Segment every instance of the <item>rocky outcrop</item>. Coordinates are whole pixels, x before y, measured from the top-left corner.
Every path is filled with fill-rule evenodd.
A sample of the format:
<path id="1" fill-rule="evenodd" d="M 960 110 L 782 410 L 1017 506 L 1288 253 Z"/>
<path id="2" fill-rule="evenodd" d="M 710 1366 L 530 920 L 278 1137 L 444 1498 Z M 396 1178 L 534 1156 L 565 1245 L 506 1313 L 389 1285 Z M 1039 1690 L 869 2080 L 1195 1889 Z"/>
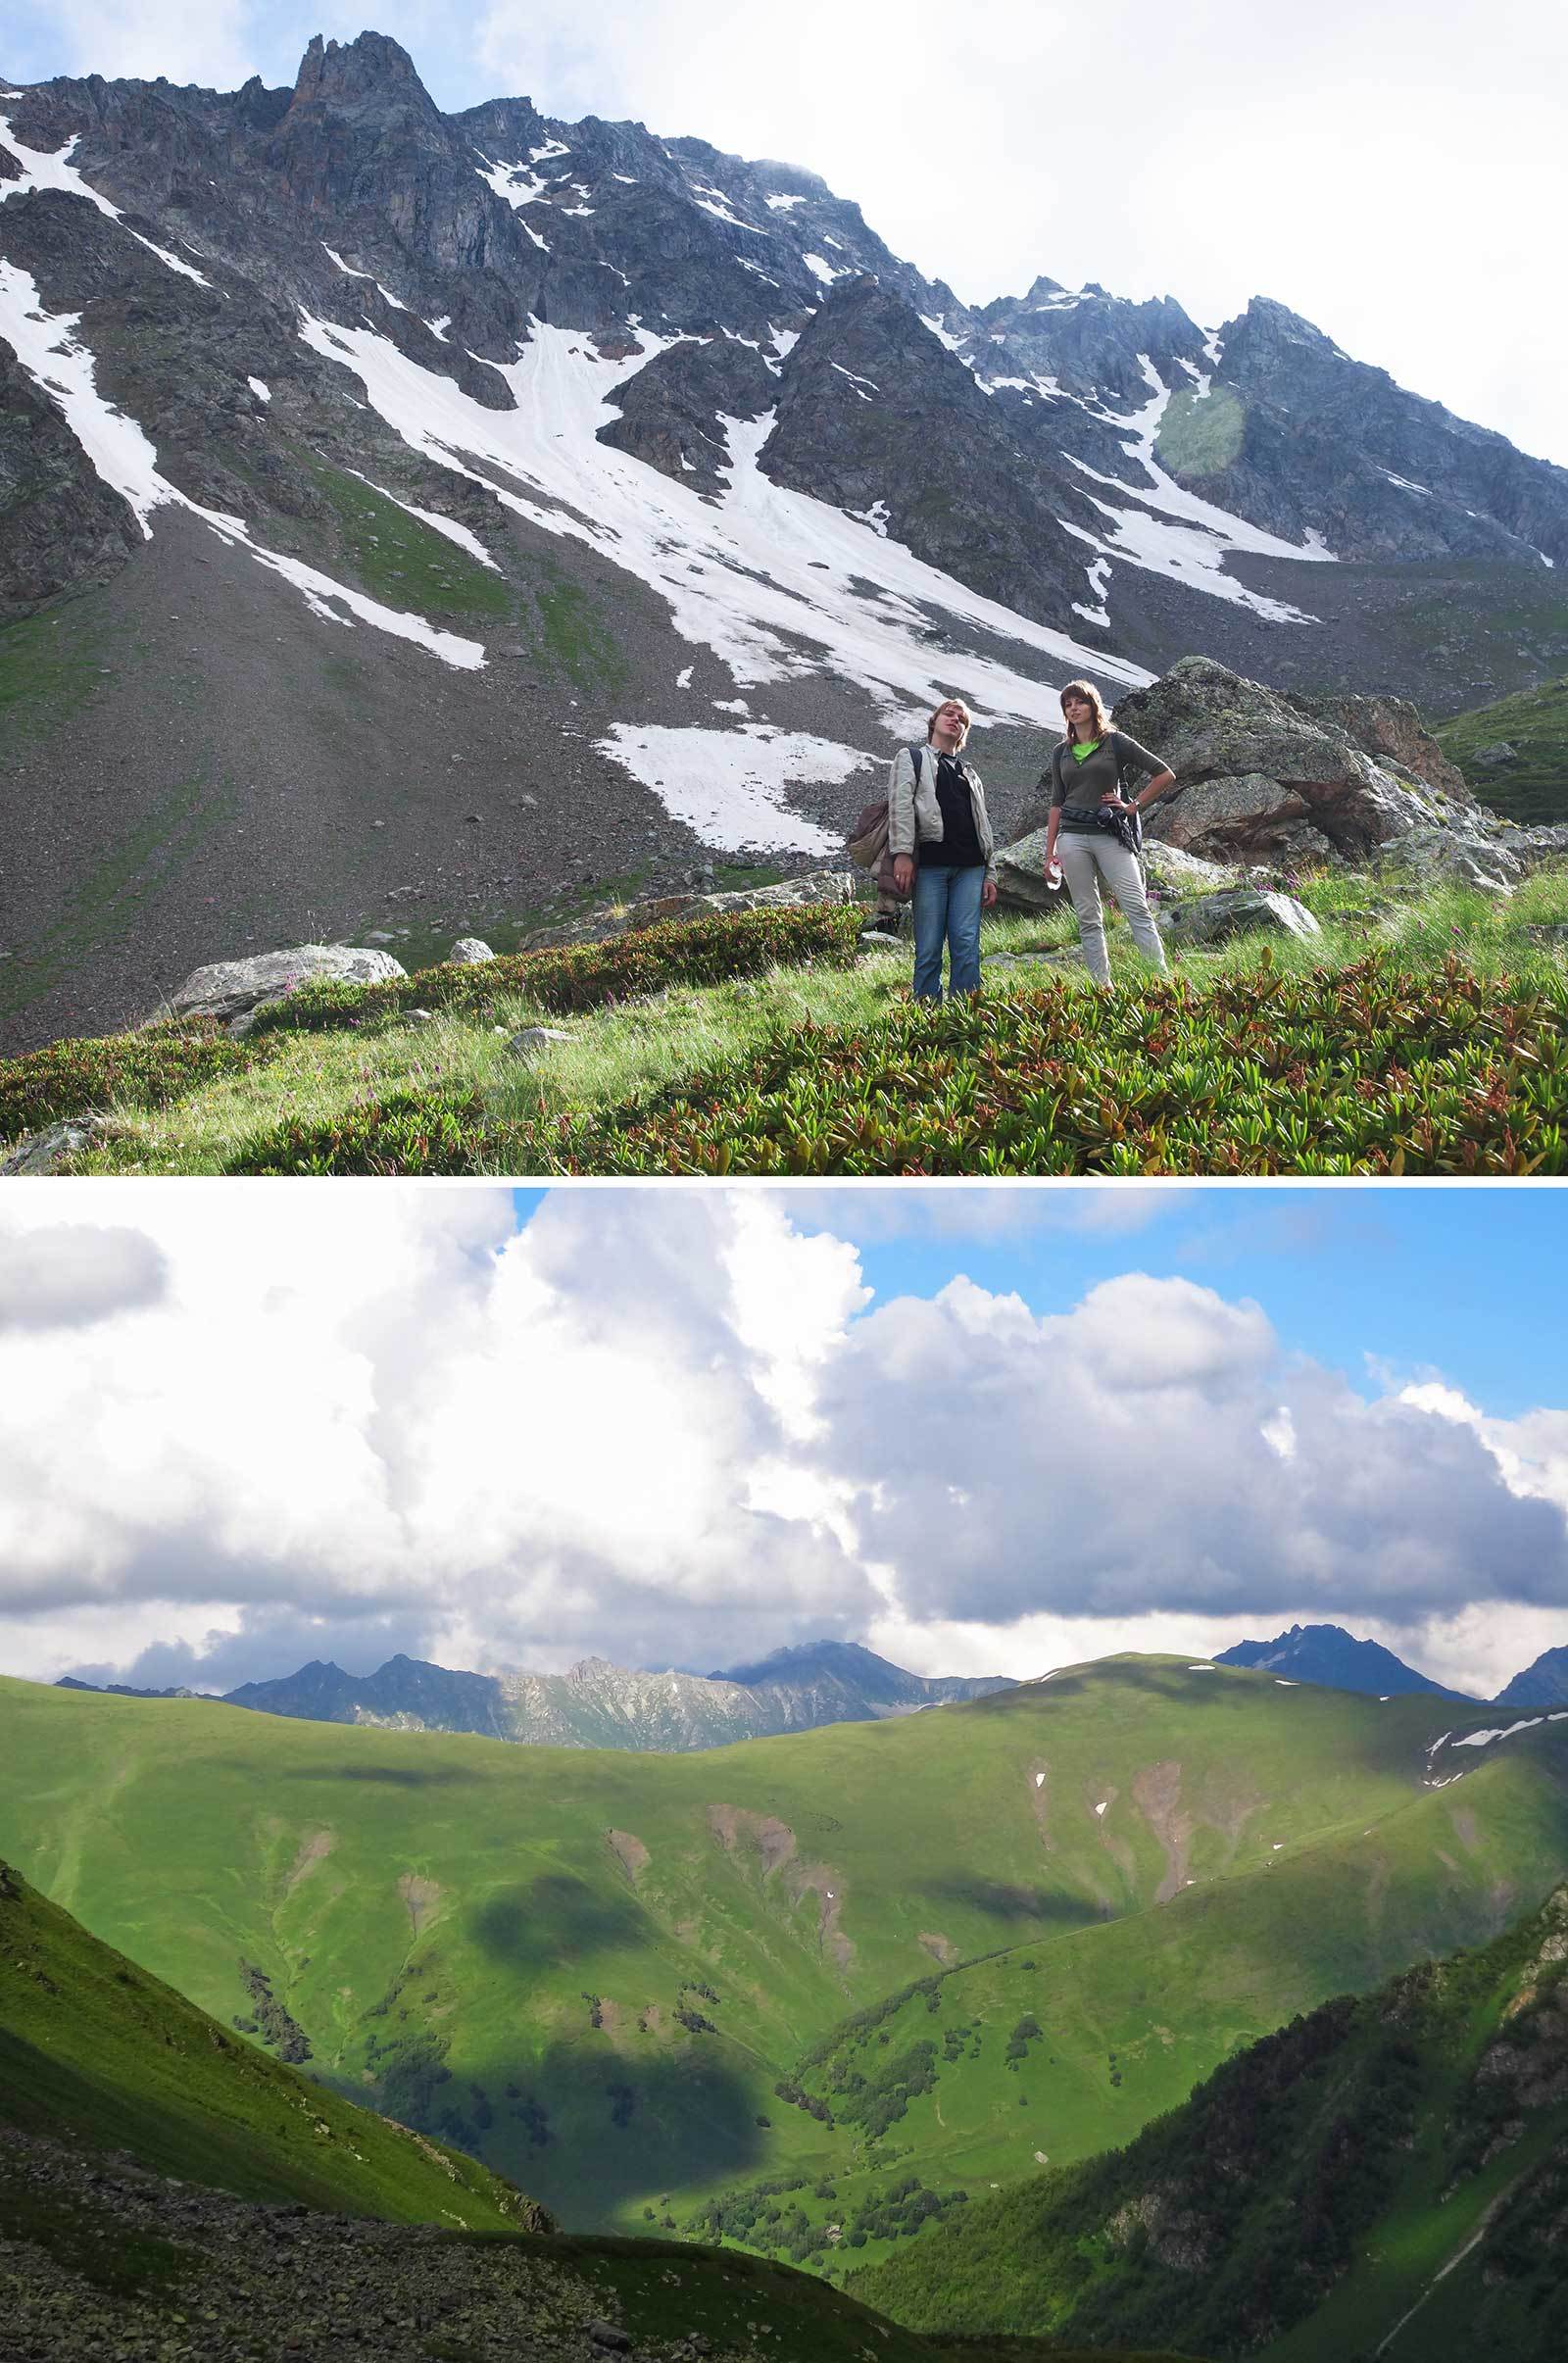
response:
<path id="1" fill-rule="evenodd" d="M 1254 295 L 1244 313 L 1216 332 L 1221 354 L 1206 395 L 1183 388 L 1162 418 L 1156 456 L 1184 483 L 1217 504 L 1298 543 L 1315 531 L 1338 557 L 1351 559 L 1464 557 L 1534 563 L 1568 559 L 1568 471 L 1516 451 L 1505 439 L 1399 387 L 1386 371 L 1356 362 L 1312 324 L 1278 302 Z"/>
<path id="2" fill-rule="evenodd" d="M 385 952 L 370 948 L 311 944 L 287 950 L 208 964 L 192 972 L 177 989 L 168 1008 L 179 1016 L 209 1016 L 232 1021 L 283 997 L 303 984 L 328 980 L 353 984 L 367 984 L 407 974 L 401 963 Z"/>
<path id="3" fill-rule="evenodd" d="M 790 355 L 777 389 L 777 421 L 761 452 L 760 466 L 776 481 L 826 500 L 855 517 L 876 517 L 884 531 L 941 568 L 1022 615 L 1064 619 L 1084 591 L 1084 547 L 1062 531 L 1063 518 L 1089 532 L 1102 520 L 1063 455 L 1025 444 L 1024 422 L 982 391 L 976 377 L 898 296 L 868 276 L 834 287 Z"/>
<path id="4" fill-rule="evenodd" d="M 1358 861 L 1422 829 L 1484 843 L 1500 825 L 1484 812 L 1404 701 L 1354 697 L 1315 699 L 1287 695 L 1244 678 L 1207 658 L 1184 658 L 1156 682 L 1118 701 L 1116 724 L 1163 758 L 1176 775 L 1179 787 L 1150 808 L 1145 825 L 1151 838 L 1208 858 L 1274 862 Z"/>
<path id="5" fill-rule="evenodd" d="M 778 389 L 758 342 L 718 334 L 705 341 L 682 342 L 656 357 L 617 393 L 618 418 L 600 431 L 598 440 L 621 450 L 701 493 L 717 493 L 727 484 L 731 464 L 722 419 L 756 419 L 774 405 Z"/>

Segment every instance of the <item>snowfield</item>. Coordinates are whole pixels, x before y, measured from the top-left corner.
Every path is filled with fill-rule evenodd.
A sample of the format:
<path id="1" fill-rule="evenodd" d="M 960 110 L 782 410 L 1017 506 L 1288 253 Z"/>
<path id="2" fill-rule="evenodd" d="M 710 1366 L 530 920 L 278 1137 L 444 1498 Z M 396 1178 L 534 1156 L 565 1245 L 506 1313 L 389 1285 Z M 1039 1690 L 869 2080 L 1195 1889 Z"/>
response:
<path id="1" fill-rule="evenodd" d="M 843 830 L 830 831 L 787 808 L 783 793 L 792 782 L 838 785 L 858 771 L 886 759 L 808 734 L 780 732 L 763 723 L 748 721 L 740 729 L 616 725 L 597 747 L 660 796 L 673 818 L 687 824 L 711 846 L 735 852 L 779 851 L 824 854 L 842 852 Z"/>
<path id="2" fill-rule="evenodd" d="M 956 649 L 977 630 L 1038 658 L 1045 679 L 992 657 L 962 657 L 974 703 L 986 718 L 1058 727 L 1057 682 L 1088 667 L 1117 685 L 1147 683 L 1145 669 L 1086 647 L 974 593 L 868 524 L 809 496 L 771 483 L 758 464 L 773 420 L 720 419 L 730 458 L 724 494 L 708 499 L 596 439 L 617 415 L 620 386 L 676 340 L 638 329 L 642 353 L 606 361 L 581 334 L 537 322 L 515 362 L 498 368 L 516 400 L 512 412 L 487 409 L 367 325 L 343 326 L 303 314 L 300 334 L 310 348 L 352 371 L 371 408 L 416 450 L 484 487 L 533 526 L 590 544 L 662 596 L 679 637 L 719 657 L 741 690 L 815 674 L 858 684 L 891 729 L 928 713 L 948 685 L 954 658 L 926 638 L 933 621 L 950 625 Z"/>

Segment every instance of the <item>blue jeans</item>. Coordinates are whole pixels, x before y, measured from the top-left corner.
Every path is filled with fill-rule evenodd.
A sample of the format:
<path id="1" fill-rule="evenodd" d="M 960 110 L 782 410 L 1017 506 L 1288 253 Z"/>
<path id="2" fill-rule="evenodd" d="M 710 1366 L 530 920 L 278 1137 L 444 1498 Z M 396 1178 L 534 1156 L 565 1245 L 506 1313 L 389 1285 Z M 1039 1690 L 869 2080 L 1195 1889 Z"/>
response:
<path id="1" fill-rule="evenodd" d="M 916 869 L 913 892 L 914 967 L 913 996 L 921 1000 L 941 1000 L 943 941 L 947 941 L 950 957 L 949 992 L 954 996 L 975 992 L 980 982 L 979 934 L 985 871 L 983 863 L 955 868 L 921 859 Z"/>

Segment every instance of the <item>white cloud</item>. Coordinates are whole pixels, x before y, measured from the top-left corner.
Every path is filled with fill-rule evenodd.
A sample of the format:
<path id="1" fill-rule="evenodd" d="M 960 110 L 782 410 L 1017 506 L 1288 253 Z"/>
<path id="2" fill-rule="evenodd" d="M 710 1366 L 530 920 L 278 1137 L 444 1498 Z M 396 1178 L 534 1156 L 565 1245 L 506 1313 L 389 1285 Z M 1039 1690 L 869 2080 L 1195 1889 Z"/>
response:
<path id="1" fill-rule="evenodd" d="M 1128 1274 L 1093 1289 L 1074 1311 L 1036 1318 L 1022 1305 L 956 1282 L 930 1302 L 906 1299 L 869 1314 L 832 1368 L 823 1406 L 839 1474 L 874 1469 L 880 1490 L 859 1504 L 860 1551 L 893 1561 L 906 1617 L 1002 1624 L 1040 1613 L 1123 1620 L 1158 1610 L 1209 1615 L 1419 1618 L 1479 1597 L 1543 1604 L 1568 1600 L 1568 1542 L 1560 1509 L 1511 1491 L 1482 1441 L 1452 1421 L 1398 1400 L 1367 1403 L 1321 1366 L 1283 1357 L 1262 1312 L 1183 1281 Z M 973 1497 L 961 1519 L 948 1514 L 947 1487 L 957 1479 Z M 1281 1413 L 1289 1412 L 1295 1452 L 1278 1451 Z"/>
<path id="2" fill-rule="evenodd" d="M 17 1238 L 0 1235 L 0 1328 L 37 1329 L 81 1327 L 154 1303 L 163 1295 L 168 1264 L 154 1242 L 132 1229 L 59 1223 Z"/>
<path id="3" fill-rule="evenodd" d="M 1568 1410 L 1494 1420 L 1436 1376 L 1363 1397 L 1326 1367 L 1286 1352 L 1261 1307 L 1188 1281 L 1128 1270 L 1047 1312 L 968 1279 L 872 1305 L 854 1248 L 818 1219 L 797 1228 L 787 1192 L 675 1188 L 557 1190 L 519 1234 L 508 1191 L 337 1184 L 185 1191 L 122 1181 L 69 1184 L 72 1225 L 59 1224 L 60 1190 L 13 1194 L 0 1208 L 0 1274 L 44 1270 L 112 1210 L 127 1268 L 162 1274 L 148 1298 L 88 1327 L 0 1329 L 0 1662 L 24 1673 L 112 1665 L 146 1683 L 223 1687 L 330 1654 L 363 1671 L 399 1649 L 452 1665 L 559 1667 L 587 1652 L 642 1664 L 723 1665 L 815 1635 L 864 1636 L 921 1671 L 1015 1671 L 1131 1647 L 1206 1650 L 1297 1621 L 1344 1621 L 1459 1687 L 1494 1687 L 1568 1629 Z"/>
<path id="4" fill-rule="evenodd" d="M 16 1620 L 11 1662 L 56 1666 L 62 1612 L 82 1610 L 78 1653 L 102 1657 L 110 1630 L 140 1602 L 169 1601 L 168 1630 L 198 1635 L 215 1600 L 237 1605 L 258 1634 L 306 1609 L 339 1627 L 392 1616 L 404 1633 L 461 1631 L 490 1659 L 543 1661 L 606 1644 L 643 1658 L 746 1652 L 760 1625 L 780 1637 L 862 1617 L 872 1598 L 813 1506 L 752 1501 L 751 1480 L 808 1416 L 810 1374 L 862 1298 L 851 1252 L 831 1240 L 800 1237 L 762 1198 L 705 1193 L 561 1193 L 515 1237 L 508 1193 L 353 1190 L 159 1194 L 117 1183 L 112 1203 L 161 1248 L 172 1277 L 167 1304 L 91 1336 L 0 1338 L 6 1481 L 0 1497 L 0 1600 Z M 30 1243 L 29 1203 L 5 1208 L 4 1229 Z M 103 1195 L 79 1185 L 74 1207 Z"/>

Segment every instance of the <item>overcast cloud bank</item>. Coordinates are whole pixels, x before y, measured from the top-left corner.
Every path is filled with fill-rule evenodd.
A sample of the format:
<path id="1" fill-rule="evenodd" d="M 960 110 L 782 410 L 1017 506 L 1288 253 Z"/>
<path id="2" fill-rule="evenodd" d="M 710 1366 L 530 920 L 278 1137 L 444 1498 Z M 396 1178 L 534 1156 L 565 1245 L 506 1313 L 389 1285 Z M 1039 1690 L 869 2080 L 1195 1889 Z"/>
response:
<path id="1" fill-rule="evenodd" d="M 12 1291 L 0 1332 L 0 1658 L 7 1670 L 226 1689 L 325 1655 L 365 1671 L 398 1649 L 453 1666 L 559 1670 L 584 1654 L 707 1669 L 814 1636 L 865 1639 L 917 1671 L 1015 1673 L 1121 1648 L 1210 1649 L 1298 1620 L 1336 1620 L 1384 1639 L 1442 1679 L 1487 1694 L 1568 1630 L 1568 1410 L 1548 1405 L 1499 1421 L 1441 1382 L 1357 1389 L 1280 1340 L 1264 1308 L 1191 1281 L 1129 1270 L 1046 1312 L 966 1279 L 875 1305 L 826 1197 L 715 1190 L 555 1192 L 519 1231 L 509 1192 L 298 1186 L 281 1194 L 170 1191 L 73 1184 L 73 1212 L 115 1211 L 115 1226 L 50 1219 L 58 1194 L 10 1201 L 0 1215 L 0 1282 Z"/>

